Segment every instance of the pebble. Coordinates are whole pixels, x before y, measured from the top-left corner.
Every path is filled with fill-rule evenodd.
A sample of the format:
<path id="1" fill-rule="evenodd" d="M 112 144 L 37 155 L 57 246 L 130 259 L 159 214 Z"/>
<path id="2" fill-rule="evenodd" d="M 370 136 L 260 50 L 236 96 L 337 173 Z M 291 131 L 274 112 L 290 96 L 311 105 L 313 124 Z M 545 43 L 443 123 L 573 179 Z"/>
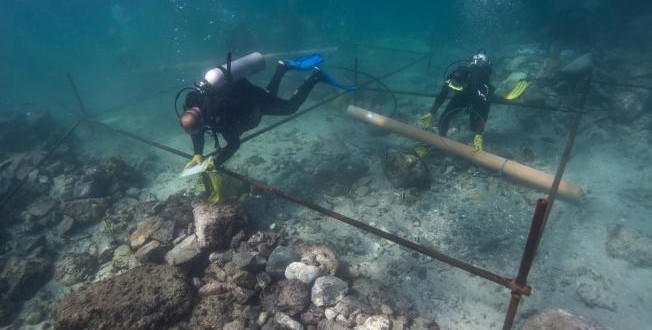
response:
<path id="1" fill-rule="evenodd" d="M 285 271 L 285 277 L 288 279 L 296 279 L 302 282 L 307 284 L 311 284 L 320 274 L 320 270 L 317 266 L 307 265 L 301 262 L 293 262 L 288 265 Z"/>

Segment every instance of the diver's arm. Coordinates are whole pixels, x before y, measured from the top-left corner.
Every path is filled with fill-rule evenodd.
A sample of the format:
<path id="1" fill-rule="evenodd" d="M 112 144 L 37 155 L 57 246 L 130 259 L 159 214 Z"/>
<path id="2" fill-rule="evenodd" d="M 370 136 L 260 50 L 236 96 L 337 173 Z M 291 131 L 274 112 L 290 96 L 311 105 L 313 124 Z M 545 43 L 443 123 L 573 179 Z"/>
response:
<path id="1" fill-rule="evenodd" d="M 215 166 L 218 167 L 222 165 L 225 162 L 232 157 L 239 148 L 241 143 L 239 134 L 233 130 L 231 130 L 222 133 L 222 135 L 228 144 L 221 150 L 219 154 L 214 161 Z"/>
<path id="2" fill-rule="evenodd" d="M 204 133 L 202 130 L 201 132 L 194 134 L 191 135 L 192 145 L 193 143 L 193 149 L 194 155 L 201 155 L 203 154 L 204 144 L 205 139 L 204 138 Z"/>
<path id="3" fill-rule="evenodd" d="M 448 96 L 449 90 L 448 86 L 444 83 L 440 92 L 435 99 L 430 109 L 430 113 L 434 115 L 444 102 L 447 96 Z"/>

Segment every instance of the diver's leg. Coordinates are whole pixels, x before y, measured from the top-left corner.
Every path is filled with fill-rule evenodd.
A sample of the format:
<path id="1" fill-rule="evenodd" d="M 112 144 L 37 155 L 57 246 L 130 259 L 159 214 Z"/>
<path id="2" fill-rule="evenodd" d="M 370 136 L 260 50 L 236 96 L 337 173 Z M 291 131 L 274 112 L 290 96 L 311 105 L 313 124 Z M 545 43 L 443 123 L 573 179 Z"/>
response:
<path id="1" fill-rule="evenodd" d="M 447 132 L 449 128 L 449 124 L 453 117 L 462 110 L 467 107 L 467 103 L 463 98 L 458 96 L 459 97 L 453 97 L 449 102 L 446 107 L 444 111 L 440 116 L 438 123 L 438 134 L 441 136 L 446 136 Z"/>
<path id="2" fill-rule="evenodd" d="M 471 109 L 469 116 L 469 121 L 470 129 L 477 134 L 481 134 L 484 132 L 486 123 L 488 118 L 489 109 L 490 107 L 488 102 L 485 102 L 477 105 Z"/>
<path id="3" fill-rule="evenodd" d="M 295 91 L 289 100 L 285 100 L 277 97 L 272 98 L 261 107 L 261 113 L 264 115 L 289 115 L 297 111 L 299 108 L 305 101 L 316 84 L 321 81 L 321 72 L 317 68 Z"/>
<path id="4" fill-rule="evenodd" d="M 284 75 L 288 70 L 287 66 L 282 64 L 283 63 L 278 63 L 277 66 L 276 70 L 269 83 L 268 84 L 267 89 L 266 87 L 267 92 L 274 96 L 277 96 L 281 80 Z"/>

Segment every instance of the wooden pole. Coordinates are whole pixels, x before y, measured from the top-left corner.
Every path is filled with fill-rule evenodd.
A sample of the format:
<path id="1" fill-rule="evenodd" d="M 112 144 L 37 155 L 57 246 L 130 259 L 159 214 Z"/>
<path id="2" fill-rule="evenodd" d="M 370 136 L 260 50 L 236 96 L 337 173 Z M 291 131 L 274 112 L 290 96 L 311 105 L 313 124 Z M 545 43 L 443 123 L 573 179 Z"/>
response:
<path id="1" fill-rule="evenodd" d="M 554 179 L 552 175 L 543 172 L 515 162 L 499 156 L 482 151 L 475 152 L 471 147 L 453 140 L 448 139 L 389 118 L 356 106 L 350 105 L 347 110 L 348 115 L 393 132 L 428 144 L 443 150 L 447 151 L 471 161 L 477 164 L 497 171 L 501 174 L 529 184 L 533 186 L 547 191 L 552 187 Z M 563 197 L 573 201 L 578 201 L 582 199 L 584 195 L 583 190 L 579 187 L 562 180 L 559 186 L 559 194 Z"/>

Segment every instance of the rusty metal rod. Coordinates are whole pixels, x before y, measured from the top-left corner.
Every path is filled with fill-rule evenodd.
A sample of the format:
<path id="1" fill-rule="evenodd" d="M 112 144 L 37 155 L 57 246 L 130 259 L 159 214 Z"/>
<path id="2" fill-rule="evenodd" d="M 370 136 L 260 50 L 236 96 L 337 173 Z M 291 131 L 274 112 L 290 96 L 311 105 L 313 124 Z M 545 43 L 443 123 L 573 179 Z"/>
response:
<path id="1" fill-rule="evenodd" d="M 498 104 L 517 107 L 531 108 L 536 109 L 553 111 L 562 112 L 566 112 L 575 113 L 576 111 L 568 109 L 570 107 L 558 107 L 546 105 L 532 104 L 525 103 L 519 102 L 509 101 L 495 97 L 490 101 L 494 104 Z M 392 90 L 391 92 L 397 95 L 402 95 L 417 96 L 422 97 L 435 98 L 438 94 L 422 92 L 404 91 L 396 91 Z M 364 91 L 383 92 L 388 92 L 387 90 L 375 88 L 366 88 L 360 90 Z M 561 110 L 566 109 L 568 110 Z"/>
<path id="2" fill-rule="evenodd" d="M 521 264 L 515 282 L 518 285 L 526 285 L 528 275 L 539 245 L 554 202 L 558 193 L 559 186 L 573 147 L 575 138 L 577 134 L 579 126 L 591 88 L 592 75 L 589 75 L 584 84 L 578 111 L 573 120 L 563 153 L 551 188 L 547 199 L 539 199 L 532 222 Z M 519 304 L 522 295 L 513 291 L 503 326 L 503 330 L 507 330 L 511 329 Z"/>
<path id="3" fill-rule="evenodd" d="M 395 235 L 384 231 L 356 220 L 302 199 L 299 197 L 272 187 L 261 182 L 229 170 L 224 168 L 218 168 L 218 171 L 251 185 L 266 192 L 274 194 L 284 199 L 314 210 L 327 216 L 393 242 L 404 247 L 428 256 L 498 284 L 521 294 L 529 295 L 532 292 L 530 286 L 522 286 L 515 283 L 512 279 L 504 277 L 462 261 L 446 255 L 434 249 L 419 245 Z M 188 159 L 192 158 L 192 155 L 176 149 L 161 144 L 148 139 L 126 131 L 109 125 L 97 122 L 93 123 L 135 139 L 149 145 Z"/>
<path id="4" fill-rule="evenodd" d="M 430 56 L 430 53 L 405 49 L 402 49 L 384 46 L 357 43 L 349 42 L 343 42 L 346 44 L 352 45 L 352 46 L 372 49 L 376 49 L 402 53 L 411 54 L 422 55 L 426 55 Z"/>
<path id="5" fill-rule="evenodd" d="M 532 263 L 536 254 L 538 243 L 543 232 L 544 218 L 546 211 L 548 208 L 548 201 L 542 197 L 537 202 L 531 224 L 518 273 L 518 274 L 514 282 L 519 285 L 526 285 L 527 281 L 527 277 L 531 268 Z M 516 292 L 512 292 L 510 302 L 503 325 L 503 330 L 507 330 L 511 329 L 517 310 L 522 295 Z"/>
<path id="6" fill-rule="evenodd" d="M 76 84 L 70 72 L 68 72 L 67 75 L 69 81 L 74 94 L 78 103 L 79 107 L 80 110 L 83 116 L 86 117 L 88 116 L 88 113 L 83 103 L 81 98 Z"/>

